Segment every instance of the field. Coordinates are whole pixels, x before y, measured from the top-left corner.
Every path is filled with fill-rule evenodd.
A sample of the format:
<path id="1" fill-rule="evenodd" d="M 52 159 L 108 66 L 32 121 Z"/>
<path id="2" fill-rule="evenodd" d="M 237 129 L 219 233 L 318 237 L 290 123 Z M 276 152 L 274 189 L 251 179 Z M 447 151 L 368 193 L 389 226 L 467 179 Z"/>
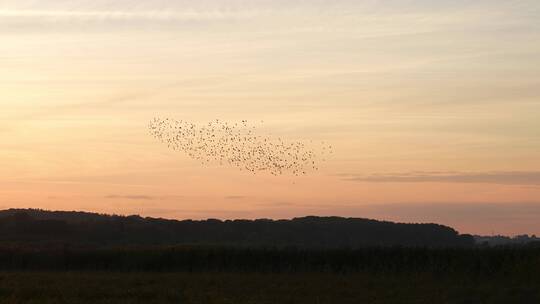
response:
<path id="1" fill-rule="evenodd" d="M 540 303 L 540 247 L 522 247 L 439 249 L 417 248 L 369 248 L 354 250 L 315 250 L 200 247 L 179 247 L 66 250 L 37 250 L 26 248 L 5 248 L 0 251 L 0 303 L 199 303 L 203 304 L 284 303 L 427 303 Z"/>
<path id="2" fill-rule="evenodd" d="M 427 274 L 384 275 L 350 274 L 346 275 L 313 273 L 267 274 L 245 273 L 133 273 L 108 272 L 9 272 L 0 274 L 0 303 L 206 303 L 210 304 L 275 303 L 446 303 L 540 303 L 540 279 L 525 280 L 515 277 L 496 277 L 470 278 L 451 276 L 435 276 Z"/>

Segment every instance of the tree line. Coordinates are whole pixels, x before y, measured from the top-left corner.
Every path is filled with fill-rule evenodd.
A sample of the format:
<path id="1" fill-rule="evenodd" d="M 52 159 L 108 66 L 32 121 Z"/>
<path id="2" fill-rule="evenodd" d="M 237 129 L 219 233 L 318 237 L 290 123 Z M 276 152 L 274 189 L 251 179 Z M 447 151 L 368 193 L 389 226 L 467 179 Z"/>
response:
<path id="1" fill-rule="evenodd" d="M 256 220 L 219 220 L 215 219 L 201 220 L 171 220 L 130 216 L 105 215 L 81 212 L 49 211 L 34 209 L 8 209 L 0 212 L 0 244 L 14 244 L 49 247 L 54 244 L 88 248 L 96 248 L 137 245 L 146 246 L 169 245 L 205 245 L 251 247 L 268 247 L 325 248 L 332 249 L 345 248 L 352 249 L 368 247 L 389 247 L 393 246 L 442 248 L 447 247 L 474 247 L 474 238 L 470 235 L 462 235 L 450 227 L 436 224 L 408 224 L 357 218 L 327 217 L 316 217 L 312 216 L 283 220 L 260 219 Z"/>

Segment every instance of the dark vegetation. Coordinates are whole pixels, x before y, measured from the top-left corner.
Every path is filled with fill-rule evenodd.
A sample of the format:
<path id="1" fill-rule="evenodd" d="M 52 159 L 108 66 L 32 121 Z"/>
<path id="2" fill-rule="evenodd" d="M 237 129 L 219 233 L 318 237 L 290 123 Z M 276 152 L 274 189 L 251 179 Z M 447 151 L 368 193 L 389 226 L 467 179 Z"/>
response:
<path id="1" fill-rule="evenodd" d="M 56 271 L 117 271 L 130 272 L 134 271 L 153 272 L 209 272 L 306 273 L 337 273 L 341 274 L 360 273 L 410 273 L 457 274 L 469 276 L 519 274 L 523 276 L 536 275 L 540 270 L 540 247 L 533 246 L 523 247 L 434 249 L 426 248 L 406 248 L 402 247 L 388 248 L 335 249 L 278 249 L 215 247 L 197 246 L 193 247 L 175 247 L 137 248 L 129 247 L 113 249 L 51 249 L 13 248 L 5 247 L 0 249 L 0 270 L 17 271 L 51 270 Z"/>
<path id="2" fill-rule="evenodd" d="M 48 248 L 55 244 L 94 248 L 140 245 L 145 246 L 180 245 L 216 245 L 220 246 L 280 248 L 286 247 L 307 248 L 350 248 L 402 246 L 407 247 L 473 247 L 474 239 L 469 235 L 460 235 L 450 227 L 434 224 L 405 224 L 355 218 L 325 217 L 306 217 L 289 220 L 230 220 L 224 221 L 213 219 L 201 221 L 186 220 L 182 221 L 150 218 L 144 218 L 137 216 L 113 216 L 79 212 L 54 212 L 32 209 L 23 210 L 11 209 L 0 212 L 0 244 L 30 244 L 33 249 L 42 245 Z"/>
<path id="3" fill-rule="evenodd" d="M 0 303 L 276 303 L 540 303 L 540 246 L 536 243 L 507 246 L 474 245 L 470 235 L 460 235 L 451 228 L 439 225 L 401 224 L 360 219 L 306 217 L 285 221 L 260 220 L 256 221 L 175 221 L 149 218 L 112 216 L 75 212 L 50 212 L 38 210 L 0 210 Z"/>
<path id="4" fill-rule="evenodd" d="M 58 303 L 86 303 L 91 304 L 112 303 L 116 304 L 127 303 L 225 304 L 355 304 L 363 303 L 376 304 L 464 304 L 507 303 L 532 304 L 540 303 L 540 277 L 500 276 L 468 277 L 463 275 L 436 275 L 429 273 L 383 274 L 362 274 L 298 273 L 276 274 L 246 273 L 191 273 L 89 272 L 19 272 L 15 273 L 0 273 L 0 304 L 29 303 L 41 304 Z"/>
<path id="5" fill-rule="evenodd" d="M 475 243 L 484 246 L 498 246 L 515 245 L 519 246 L 520 245 L 525 245 L 529 244 L 534 243 L 540 244 L 540 238 L 535 235 L 534 234 L 530 236 L 526 234 L 522 235 L 518 235 L 513 237 L 497 235 L 493 236 L 480 236 L 474 235 Z"/>

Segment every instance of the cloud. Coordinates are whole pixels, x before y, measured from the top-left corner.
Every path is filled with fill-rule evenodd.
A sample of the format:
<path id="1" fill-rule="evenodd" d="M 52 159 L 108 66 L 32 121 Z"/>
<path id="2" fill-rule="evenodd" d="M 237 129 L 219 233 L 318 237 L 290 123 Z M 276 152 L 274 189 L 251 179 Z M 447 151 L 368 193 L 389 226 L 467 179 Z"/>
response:
<path id="1" fill-rule="evenodd" d="M 137 200 L 154 200 L 161 199 L 161 197 L 152 196 L 146 195 L 108 195 L 103 198 L 110 199 L 118 199 Z"/>
<path id="2" fill-rule="evenodd" d="M 289 207 L 296 206 L 296 204 L 289 202 L 278 201 L 274 202 L 269 202 L 255 204 L 258 206 L 267 207 Z"/>
<path id="3" fill-rule="evenodd" d="M 360 182 L 391 183 L 419 183 L 426 182 L 449 183 L 481 183 L 490 184 L 513 185 L 540 185 L 540 171 L 495 171 L 491 172 L 416 172 L 394 173 L 375 174 L 367 175 L 345 174 L 340 175 L 344 180 Z"/>
<path id="4" fill-rule="evenodd" d="M 99 100 L 65 104 L 60 106 L 56 105 L 50 108 L 59 109 L 66 109 L 70 110 L 75 109 L 80 109 L 85 110 L 89 108 L 100 108 L 118 105 L 124 105 L 134 101 L 150 99 L 169 90 L 179 88 L 206 88 L 220 85 L 227 82 L 226 78 L 213 76 L 211 77 L 202 77 L 194 78 L 192 77 L 156 86 L 143 91 L 134 92 L 110 97 L 103 100 Z"/>
<path id="5" fill-rule="evenodd" d="M 108 199 L 114 199 L 135 200 L 170 200 L 181 199 L 186 198 L 186 196 L 176 195 L 164 195 L 160 196 L 146 195 L 142 195 L 136 194 L 132 195 L 126 194 L 128 195 L 120 194 L 113 194 L 109 195 L 103 196 L 103 198 Z"/>
<path id="6" fill-rule="evenodd" d="M 247 198 L 247 196 L 236 195 L 233 195 L 229 196 L 225 196 L 224 198 L 228 200 L 238 200 Z"/>
<path id="7" fill-rule="evenodd" d="M 18 8 L 11 4 L 12 8 L 0 8 L 0 32 L 4 29 L 20 32 L 52 30 L 67 32 L 84 29 L 102 30 L 127 31 L 146 29 L 150 30 L 158 28 L 162 29 L 169 29 L 188 28 L 192 30 L 198 28 L 203 29 L 209 26 L 233 24 L 239 21 L 248 21 L 256 19 L 261 13 L 256 10 L 237 10 L 215 7 L 168 7 L 150 6 L 138 8 L 127 5 L 115 5 L 115 7 L 94 7 L 83 6 L 64 9 L 52 6 L 39 6 Z"/>
<path id="8" fill-rule="evenodd" d="M 253 13 L 249 12 L 233 13 L 222 10 L 210 10 L 206 11 L 196 10 L 174 11 L 158 10 L 145 11 L 129 10 L 51 10 L 43 9 L 29 10 L 27 9 L 23 10 L 17 9 L 7 10 L 0 10 L 0 18 L 36 18 L 49 19 L 55 21 L 62 19 L 70 19 L 97 20 L 101 21 L 106 20 L 155 20 L 170 21 L 174 20 L 189 21 L 212 20 L 221 20 L 242 17 L 252 17 Z"/>

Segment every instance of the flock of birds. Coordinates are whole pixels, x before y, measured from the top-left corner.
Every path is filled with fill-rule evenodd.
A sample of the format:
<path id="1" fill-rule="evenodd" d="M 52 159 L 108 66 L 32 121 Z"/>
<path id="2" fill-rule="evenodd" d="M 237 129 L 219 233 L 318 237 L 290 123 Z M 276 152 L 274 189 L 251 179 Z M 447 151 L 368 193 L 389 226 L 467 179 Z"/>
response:
<path id="1" fill-rule="evenodd" d="M 285 141 L 281 138 L 258 134 L 256 126 L 250 126 L 248 121 L 244 120 L 238 123 L 228 123 L 217 119 L 206 124 L 200 125 L 182 120 L 154 118 L 150 122 L 148 127 L 151 135 L 172 149 L 186 153 L 190 157 L 199 161 L 204 165 L 216 162 L 222 165 L 230 165 L 253 173 L 266 172 L 276 175 L 292 174 L 297 176 L 306 174 L 310 171 L 319 170 L 318 164 L 321 158 L 324 162 L 326 156 L 333 153 L 333 147 L 322 143 L 320 149 L 316 149 L 302 142 L 296 141 Z"/>

